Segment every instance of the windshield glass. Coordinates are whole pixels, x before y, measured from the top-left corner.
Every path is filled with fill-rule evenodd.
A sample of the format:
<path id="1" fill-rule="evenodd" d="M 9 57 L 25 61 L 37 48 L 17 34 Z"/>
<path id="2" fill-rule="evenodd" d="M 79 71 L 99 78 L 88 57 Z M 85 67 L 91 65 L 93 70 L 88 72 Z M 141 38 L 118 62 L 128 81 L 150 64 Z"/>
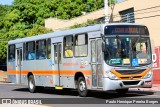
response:
<path id="1" fill-rule="evenodd" d="M 118 36 L 116 37 L 110 37 L 106 38 L 106 46 L 107 50 L 104 55 L 106 63 L 112 66 L 139 66 L 149 64 L 151 63 L 151 55 L 150 42 L 148 37 L 146 38 L 142 37 L 144 38 L 136 37 L 133 38 L 125 37 L 122 38 Z"/>

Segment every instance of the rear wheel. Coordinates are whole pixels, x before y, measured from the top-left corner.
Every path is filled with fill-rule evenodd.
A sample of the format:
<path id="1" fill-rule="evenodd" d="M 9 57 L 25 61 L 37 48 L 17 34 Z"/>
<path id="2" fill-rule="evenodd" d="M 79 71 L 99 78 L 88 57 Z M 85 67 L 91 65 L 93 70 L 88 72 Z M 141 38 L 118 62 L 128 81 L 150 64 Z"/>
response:
<path id="1" fill-rule="evenodd" d="M 126 94 L 127 93 L 129 89 L 127 88 L 125 89 L 117 89 L 116 92 L 120 94 Z"/>
<path id="2" fill-rule="evenodd" d="M 87 94 L 87 88 L 85 80 L 83 77 L 79 77 L 78 82 L 78 92 L 81 97 L 85 97 Z"/>
<path id="3" fill-rule="evenodd" d="M 28 87 L 30 92 L 33 93 L 36 91 L 36 87 L 35 82 L 33 75 L 30 75 L 28 79 Z"/>

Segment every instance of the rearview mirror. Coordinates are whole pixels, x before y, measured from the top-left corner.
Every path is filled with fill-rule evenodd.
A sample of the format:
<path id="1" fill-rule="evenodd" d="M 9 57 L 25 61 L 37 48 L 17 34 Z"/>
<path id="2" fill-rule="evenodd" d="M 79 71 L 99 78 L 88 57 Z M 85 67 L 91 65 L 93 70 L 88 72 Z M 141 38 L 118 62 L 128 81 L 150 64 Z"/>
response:
<path id="1" fill-rule="evenodd" d="M 102 51 L 105 52 L 106 52 L 106 49 L 105 42 L 102 42 Z"/>

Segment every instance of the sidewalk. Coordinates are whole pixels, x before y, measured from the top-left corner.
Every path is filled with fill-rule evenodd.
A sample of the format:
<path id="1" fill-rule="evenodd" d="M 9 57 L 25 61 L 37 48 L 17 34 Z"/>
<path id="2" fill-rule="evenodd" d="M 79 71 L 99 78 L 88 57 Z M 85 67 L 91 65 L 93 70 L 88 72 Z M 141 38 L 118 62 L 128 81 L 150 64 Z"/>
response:
<path id="1" fill-rule="evenodd" d="M 132 88 L 129 90 L 134 90 L 147 91 L 160 91 L 160 84 L 154 84 L 153 83 L 152 88 Z"/>
<path id="2" fill-rule="evenodd" d="M 0 82 L 7 82 L 7 72 L 5 71 L 1 71 L 0 69 Z"/>

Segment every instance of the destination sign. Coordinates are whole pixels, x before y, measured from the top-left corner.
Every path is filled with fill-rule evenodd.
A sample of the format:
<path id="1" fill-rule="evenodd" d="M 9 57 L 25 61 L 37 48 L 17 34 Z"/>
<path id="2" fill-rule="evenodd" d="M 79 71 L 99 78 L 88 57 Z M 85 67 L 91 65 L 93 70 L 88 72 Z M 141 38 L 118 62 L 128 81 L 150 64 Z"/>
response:
<path id="1" fill-rule="evenodd" d="M 105 29 L 105 35 L 149 35 L 149 33 L 147 27 L 143 26 L 131 25 L 109 25 L 111 26 L 106 26 Z"/>

